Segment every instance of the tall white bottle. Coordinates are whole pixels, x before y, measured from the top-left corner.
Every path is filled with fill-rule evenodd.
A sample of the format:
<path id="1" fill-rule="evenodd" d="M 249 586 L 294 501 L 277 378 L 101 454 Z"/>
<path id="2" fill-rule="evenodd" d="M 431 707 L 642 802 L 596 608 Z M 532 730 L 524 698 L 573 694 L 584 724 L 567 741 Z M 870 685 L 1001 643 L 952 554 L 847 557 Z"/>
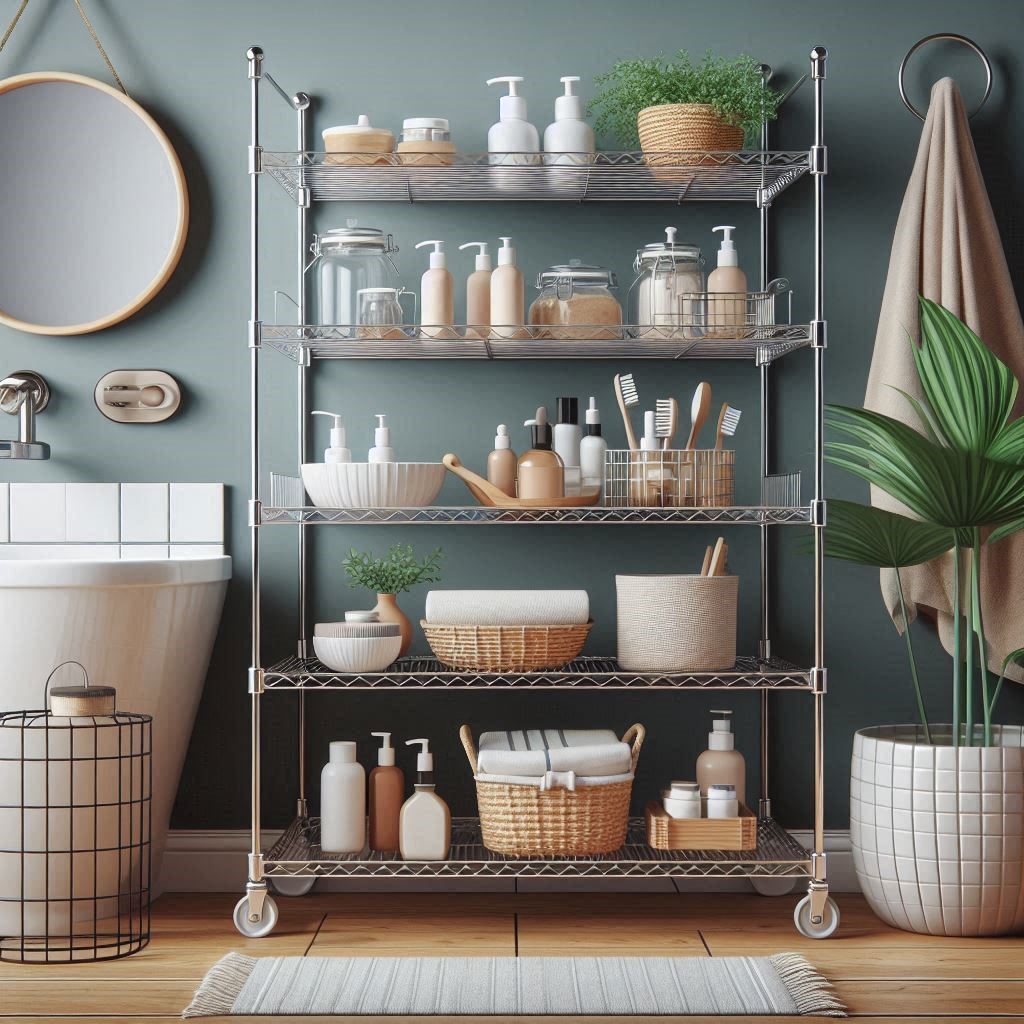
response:
<path id="1" fill-rule="evenodd" d="M 356 743 L 351 741 L 330 742 L 330 760 L 323 768 L 321 776 L 321 849 L 331 853 L 354 853 L 362 851 L 366 842 L 366 778 L 364 769 L 356 760 Z"/>
<path id="2" fill-rule="evenodd" d="M 527 120 L 527 108 L 525 99 L 518 95 L 518 86 L 524 79 L 520 76 L 501 76 L 487 80 L 487 84 L 508 83 L 509 93 L 501 97 L 499 103 L 499 121 L 493 124 L 488 132 L 488 150 L 490 154 L 489 162 L 498 165 L 540 164 L 540 140 L 537 128 Z"/>
<path id="3" fill-rule="evenodd" d="M 511 245 L 511 236 L 501 236 L 502 245 L 498 250 L 498 267 L 491 273 L 490 286 L 490 320 L 492 325 L 491 338 L 521 338 L 528 334 L 522 326 L 525 321 L 525 290 L 523 276 L 516 264 L 516 251 Z"/>
<path id="4" fill-rule="evenodd" d="M 555 99 L 555 120 L 545 129 L 543 143 L 545 164 L 586 164 L 596 151 L 594 132 L 584 119 L 585 107 L 582 97 L 575 94 L 575 84 L 580 81 L 580 76 L 563 76 L 560 80 L 564 85 L 564 94 Z"/>
<path id="5" fill-rule="evenodd" d="M 581 475 L 580 460 L 582 435 L 578 415 L 578 399 L 574 396 L 559 396 L 556 403 L 557 420 L 553 430 L 553 450 L 559 455 L 564 465 L 564 492 L 566 496 L 579 496 L 581 488 Z"/>
<path id="6" fill-rule="evenodd" d="M 414 794 L 402 805 L 399 821 L 399 842 L 401 855 L 405 861 L 433 861 L 446 859 L 449 853 L 451 837 L 451 815 L 447 805 L 435 792 L 433 769 L 433 757 L 429 750 L 429 741 L 424 738 L 408 740 L 406 745 L 421 744 L 421 750 L 417 757 L 417 774 Z"/>
<path id="7" fill-rule="evenodd" d="M 416 244 L 415 248 L 431 245 L 435 248 L 430 254 L 428 270 L 421 276 L 421 294 L 420 298 L 422 334 L 430 338 L 454 338 L 452 327 L 454 321 L 453 284 L 452 276 L 448 270 L 445 251 L 445 243 L 440 240 L 426 240 Z"/>
<path id="8" fill-rule="evenodd" d="M 604 483 L 607 442 L 602 436 L 600 416 L 595 397 L 589 397 L 589 406 L 586 412 L 586 434 L 580 442 L 580 462 L 582 477 L 582 484 L 584 488 L 596 487 L 603 488 Z"/>

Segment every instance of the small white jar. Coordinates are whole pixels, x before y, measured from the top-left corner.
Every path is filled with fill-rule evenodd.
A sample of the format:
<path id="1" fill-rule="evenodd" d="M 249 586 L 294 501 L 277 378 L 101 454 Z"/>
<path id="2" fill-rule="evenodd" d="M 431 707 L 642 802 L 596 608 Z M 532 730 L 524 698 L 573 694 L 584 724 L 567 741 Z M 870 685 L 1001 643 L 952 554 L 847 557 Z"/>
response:
<path id="1" fill-rule="evenodd" d="M 672 819 L 699 819 L 701 815 L 701 801 L 698 784 L 694 782 L 687 782 L 673 781 L 670 789 L 662 790 L 663 805 L 666 812 Z"/>
<path id="2" fill-rule="evenodd" d="M 708 787 L 707 800 L 707 818 L 715 819 L 735 818 L 739 816 L 739 806 L 735 786 L 728 784 L 715 784 Z"/>

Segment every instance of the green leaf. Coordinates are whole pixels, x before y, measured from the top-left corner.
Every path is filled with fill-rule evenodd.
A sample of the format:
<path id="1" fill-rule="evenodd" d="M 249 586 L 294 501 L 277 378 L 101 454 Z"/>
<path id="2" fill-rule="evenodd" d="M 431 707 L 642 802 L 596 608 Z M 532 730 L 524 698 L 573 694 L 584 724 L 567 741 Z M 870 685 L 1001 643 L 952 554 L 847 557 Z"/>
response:
<path id="1" fill-rule="evenodd" d="M 1024 517 L 1003 524 L 995 528 L 989 535 L 986 542 L 989 544 L 996 543 L 1024 529 Z"/>
<path id="2" fill-rule="evenodd" d="M 918 416 L 925 435 L 930 440 L 936 443 L 940 443 L 939 428 L 931 411 L 928 406 L 906 391 L 892 385 L 886 385 L 903 397 L 911 406 Z"/>
<path id="3" fill-rule="evenodd" d="M 827 507 L 827 524 L 824 534 L 826 556 L 869 566 L 899 568 L 927 562 L 949 551 L 953 544 L 953 533 L 947 528 L 937 526 L 877 508 L 837 499 L 829 499 Z"/>
<path id="4" fill-rule="evenodd" d="M 1004 427 L 990 446 L 987 455 L 991 459 L 1016 465 L 1024 465 L 1024 418 L 1019 418 Z"/>

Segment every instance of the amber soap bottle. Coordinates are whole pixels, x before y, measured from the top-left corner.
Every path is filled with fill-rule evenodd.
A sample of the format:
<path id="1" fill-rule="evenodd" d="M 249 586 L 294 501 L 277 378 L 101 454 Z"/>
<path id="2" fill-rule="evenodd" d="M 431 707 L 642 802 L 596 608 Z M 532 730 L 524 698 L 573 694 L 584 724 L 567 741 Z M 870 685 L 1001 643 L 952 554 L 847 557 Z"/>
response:
<path id="1" fill-rule="evenodd" d="M 370 734 L 381 738 L 382 744 L 378 752 L 378 766 L 371 771 L 369 778 L 369 846 L 371 850 L 381 852 L 397 852 L 399 848 L 399 817 L 405 794 L 404 774 L 395 764 L 395 753 L 389 732 L 375 732 Z"/>

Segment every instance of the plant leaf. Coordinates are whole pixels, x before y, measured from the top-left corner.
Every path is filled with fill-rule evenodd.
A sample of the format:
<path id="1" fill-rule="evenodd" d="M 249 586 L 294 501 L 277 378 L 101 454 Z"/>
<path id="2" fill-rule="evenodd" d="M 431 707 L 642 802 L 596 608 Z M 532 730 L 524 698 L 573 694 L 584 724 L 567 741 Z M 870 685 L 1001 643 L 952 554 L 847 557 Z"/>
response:
<path id="1" fill-rule="evenodd" d="M 931 411 L 928 406 L 906 391 L 892 385 L 886 385 L 899 394 L 908 402 L 917 414 L 925 435 L 932 441 L 937 444 L 941 443 L 938 426 Z"/>
<path id="2" fill-rule="evenodd" d="M 838 499 L 829 499 L 827 506 L 827 524 L 824 534 L 826 556 L 869 566 L 899 568 L 924 563 L 943 554 L 953 546 L 952 530 L 876 508 Z"/>
<path id="3" fill-rule="evenodd" d="M 1024 465 L 1024 418 L 1019 418 L 1004 427 L 990 446 L 987 455 L 991 459 L 1016 465 Z"/>
<path id="4" fill-rule="evenodd" d="M 991 544 L 1002 540 L 1024 529 L 1024 517 L 1003 524 L 995 528 L 988 537 L 986 543 Z"/>

